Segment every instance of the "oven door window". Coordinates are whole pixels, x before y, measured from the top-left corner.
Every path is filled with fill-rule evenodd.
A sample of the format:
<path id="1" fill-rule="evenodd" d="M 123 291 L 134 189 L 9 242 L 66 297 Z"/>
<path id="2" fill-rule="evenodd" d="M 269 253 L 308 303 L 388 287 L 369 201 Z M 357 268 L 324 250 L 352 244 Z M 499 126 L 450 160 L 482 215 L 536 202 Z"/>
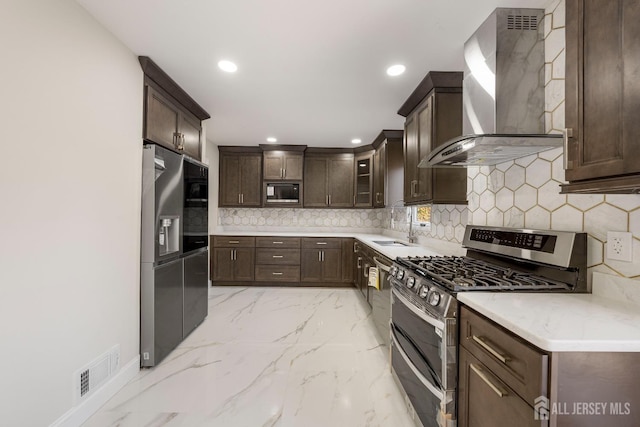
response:
<path id="1" fill-rule="evenodd" d="M 433 380 L 436 386 L 442 389 L 442 347 L 443 343 L 441 330 L 426 322 L 411 311 L 397 298 L 392 298 L 392 327 L 395 331 L 396 338 L 407 354 L 416 368 L 418 368 L 425 377 Z"/>

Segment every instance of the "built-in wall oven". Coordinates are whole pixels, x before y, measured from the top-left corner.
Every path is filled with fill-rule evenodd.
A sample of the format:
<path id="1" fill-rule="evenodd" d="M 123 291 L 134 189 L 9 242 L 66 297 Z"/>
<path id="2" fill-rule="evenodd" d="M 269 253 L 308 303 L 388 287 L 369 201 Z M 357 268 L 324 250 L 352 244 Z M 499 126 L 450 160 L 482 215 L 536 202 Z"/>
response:
<path id="1" fill-rule="evenodd" d="M 417 257 L 397 258 L 389 272 L 392 289 L 391 336 L 392 366 L 394 374 L 412 405 L 418 420 L 424 427 L 456 427 L 457 403 L 458 303 L 456 296 L 458 292 L 489 291 L 528 292 L 590 292 L 586 276 L 586 234 L 551 230 L 515 229 L 468 225 L 465 231 L 463 246 L 467 248 L 467 255 L 462 257 L 454 256 Z"/>
<path id="2" fill-rule="evenodd" d="M 183 212 L 184 216 L 183 239 L 183 253 L 187 253 L 200 250 L 207 247 L 208 237 L 208 169 L 207 165 L 185 156 L 183 164 L 184 172 Z"/>

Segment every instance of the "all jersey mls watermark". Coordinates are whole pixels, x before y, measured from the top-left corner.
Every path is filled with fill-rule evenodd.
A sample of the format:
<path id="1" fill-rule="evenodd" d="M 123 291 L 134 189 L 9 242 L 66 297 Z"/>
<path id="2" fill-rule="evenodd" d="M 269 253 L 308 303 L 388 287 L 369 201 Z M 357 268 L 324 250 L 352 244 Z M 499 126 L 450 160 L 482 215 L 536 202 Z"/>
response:
<path id="1" fill-rule="evenodd" d="M 566 416 L 564 415 L 583 416 L 592 416 L 615 415 L 625 416 L 631 414 L 631 404 L 628 402 L 596 402 L 592 401 L 584 402 L 550 402 L 548 398 L 544 396 L 540 396 L 534 400 L 534 420 L 549 420 L 551 415 Z"/>

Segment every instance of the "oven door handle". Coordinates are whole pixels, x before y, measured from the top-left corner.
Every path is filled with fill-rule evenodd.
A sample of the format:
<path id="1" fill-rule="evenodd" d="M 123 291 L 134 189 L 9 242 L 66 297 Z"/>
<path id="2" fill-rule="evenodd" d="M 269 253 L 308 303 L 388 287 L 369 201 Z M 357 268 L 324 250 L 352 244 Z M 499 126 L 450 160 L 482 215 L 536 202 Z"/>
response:
<path id="1" fill-rule="evenodd" d="M 421 383 L 435 396 L 442 401 L 444 397 L 444 393 L 436 388 L 413 364 L 408 356 L 402 348 L 397 339 L 395 333 L 392 328 L 391 335 L 392 343 L 396 348 L 403 359 L 412 372 Z"/>
<path id="2" fill-rule="evenodd" d="M 394 288 L 392 291 L 392 295 L 396 298 L 407 308 L 423 320 L 441 331 L 444 331 L 444 322 L 438 320 L 430 316 L 422 311 L 418 309 L 409 301 Z"/>

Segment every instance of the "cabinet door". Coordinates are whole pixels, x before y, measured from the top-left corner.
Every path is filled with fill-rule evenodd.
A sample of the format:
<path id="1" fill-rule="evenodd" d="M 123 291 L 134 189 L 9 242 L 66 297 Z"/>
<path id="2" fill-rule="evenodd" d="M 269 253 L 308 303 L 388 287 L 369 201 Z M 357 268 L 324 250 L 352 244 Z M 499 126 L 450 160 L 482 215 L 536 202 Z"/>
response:
<path id="1" fill-rule="evenodd" d="M 353 174 L 354 162 L 352 156 L 329 157 L 328 163 L 329 207 L 353 207 L 353 186 L 354 178 Z"/>
<path id="2" fill-rule="evenodd" d="M 211 275 L 212 281 L 230 281 L 234 280 L 234 272 L 233 249 L 229 248 L 214 248 L 212 254 L 212 262 Z"/>
<path id="3" fill-rule="evenodd" d="M 433 120 L 433 96 L 430 96 L 422 107 L 417 111 L 418 129 L 418 154 L 417 163 L 431 151 L 432 144 Z M 418 168 L 416 163 L 418 184 L 417 182 L 415 201 L 427 201 L 432 199 L 432 168 Z"/>
<path id="4" fill-rule="evenodd" d="M 342 261 L 341 257 L 342 251 L 341 249 L 322 249 L 322 277 L 323 281 L 332 282 L 342 282 Z"/>
<path id="5" fill-rule="evenodd" d="M 284 161 L 284 155 L 280 152 L 265 152 L 263 157 L 264 163 L 264 174 L 263 176 L 265 180 L 278 180 L 283 179 Z"/>
<path id="6" fill-rule="evenodd" d="M 416 119 L 416 115 L 412 113 L 407 119 L 405 123 L 404 136 L 404 199 L 405 203 L 413 202 L 417 197 L 417 187 L 418 183 L 417 172 L 417 165 L 419 161 L 418 142 L 418 123 Z"/>
<path id="7" fill-rule="evenodd" d="M 284 179 L 289 180 L 303 180 L 303 155 L 287 154 L 284 158 Z"/>
<path id="8" fill-rule="evenodd" d="M 219 193 L 219 206 L 223 207 L 238 206 L 240 205 L 240 195 L 241 191 L 240 184 L 240 156 L 234 155 L 221 155 L 220 158 Z"/>
<path id="9" fill-rule="evenodd" d="M 342 279 L 342 283 L 353 283 L 354 279 L 354 239 L 348 238 L 344 238 L 342 241 L 341 247 Z"/>
<path id="10" fill-rule="evenodd" d="M 201 160 L 201 125 L 199 120 L 195 117 L 193 117 L 185 113 L 180 113 L 180 120 L 178 130 L 183 136 L 183 152 L 188 155 L 198 160 Z"/>
<path id="11" fill-rule="evenodd" d="M 355 173 L 354 188 L 355 193 L 354 204 L 355 207 L 373 207 L 373 156 L 372 154 L 357 155 L 354 164 L 354 175 Z"/>
<path id="12" fill-rule="evenodd" d="M 151 86 L 146 86 L 147 93 L 146 102 L 146 110 L 144 138 L 174 150 L 176 149 L 174 135 L 178 128 L 178 123 L 180 111 L 176 105 Z"/>
<path id="13" fill-rule="evenodd" d="M 326 207 L 328 203 L 327 180 L 327 159 L 323 157 L 306 157 L 304 160 L 305 167 L 304 178 L 304 192 L 303 199 L 305 207 Z"/>
<path id="14" fill-rule="evenodd" d="M 300 280 L 303 282 L 318 282 L 322 281 L 323 265 L 321 259 L 322 249 L 301 249 L 301 269 Z"/>
<path id="15" fill-rule="evenodd" d="M 464 348 L 459 349 L 459 380 L 458 413 L 458 427 L 493 427 L 498 425 L 509 426 L 539 427 L 548 426 L 548 421 L 534 420 L 534 410 L 512 390 L 505 385 L 488 369 Z"/>
<path id="16" fill-rule="evenodd" d="M 261 165 L 262 157 L 258 155 L 245 156 L 240 157 L 240 181 L 241 205 L 247 207 L 261 205 L 261 193 L 262 189 L 261 184 Z"/>
<path id="17" fill-rule="evenodd" d="M 567 181 L 578 181 L 640 172 L 640 163 L 637 156 L 640 151 L 640 81 L 640 24 L 640 8 L 636 2 L 617 0 L 602 2 L 591 0 L 566 0 L 566 91 L 565 126 L 573 130 L 573 137 L 569 140 L 568 153 L 568 169 L 564 172 Z M 606 184 L 601 188 L 606 192 Z"/>
<path id="18" fill-rule="evenodd" d="M 234 273 L 234 279 L 237 281 L 254 281 L 255 255 L 255 248 L 237 248 L 235 251 L 235 258 L 233 267 Z"/>
<path id="19" fill-rule="evenodd" d="M 386 142 L 381 144 L 375 152 L 373 164 L 373 207 L 385 207 L 385 176 L 387 172 L 386 169 Z"/>

